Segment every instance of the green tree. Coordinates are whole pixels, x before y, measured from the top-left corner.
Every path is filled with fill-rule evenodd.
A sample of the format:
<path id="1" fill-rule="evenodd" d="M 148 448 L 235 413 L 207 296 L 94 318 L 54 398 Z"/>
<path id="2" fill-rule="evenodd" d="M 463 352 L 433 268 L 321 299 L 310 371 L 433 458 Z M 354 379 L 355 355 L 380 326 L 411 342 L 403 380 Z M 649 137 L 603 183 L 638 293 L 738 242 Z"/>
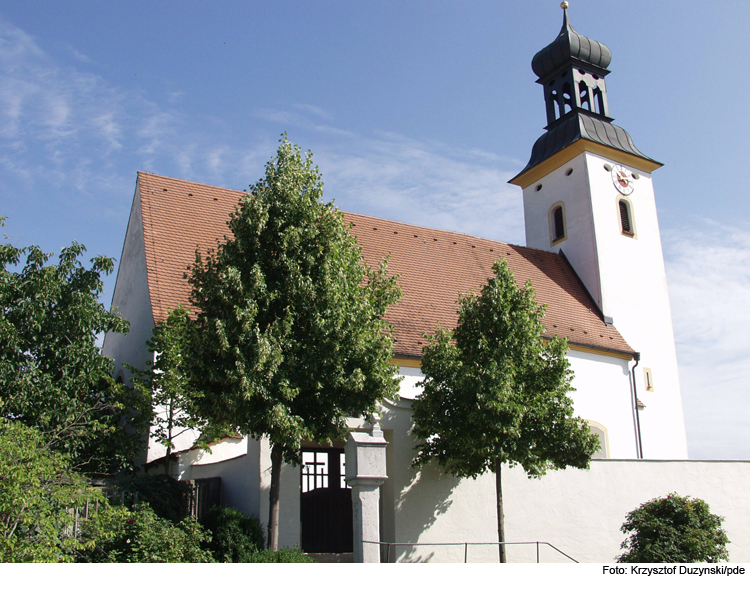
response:
<path id="1" fill-rule="evenodd" d="M 199 430 L 206 427 L 205 422 L 201 421 L 193 404 L 195 399 L 192 395 L 183 354 L 187 346 L 189 320 L 188 313 L 181 305 L 170 313 L 165 321 L 154 326 L 152 339 L 148 340 L 149 351 L 154 354 L 155 362 L 148 361 L 149 368 L 143 370 L 127 365 L 128 369 L 133 373 L 132 383 L 134 388 L 146 400 L 150 399 L 152 403 L 151 424 L 154 428 L 151 434 L 155 440 L 166 448 L 164 460 L 169 474 L 169 464 L 173 460 L 174 440 L 180 435 L 191 430 Z"/>
<path id="2" fill-rule="evenodd" d="M 488 469 L 496 474 L 499 542 L 504 542 L 501 470 L 502 464 L 521 465 L 529 477 L 541 477 L 548 470 L 568 467 L 587 468 L 591 457 L 599 447 L 598 438 L 590 432 L 584 420 L 573 417 L 573 405 L 568 395 L 573 374 L 566 359 L 567 343 L 557 337 L 547 340 L 542 339 L 544 307 L 537 306 L 531 284 L 519 289 L 505 259 L 499 259 L 493 266 L 494 275 L 478 294 L 460 295 L 457 327 L 454 333 L 439 327 L 424 349 L 422 363 L 424 393 L 413 403 L 414 435 L 421 439 L 413 465 L 418 466 L 435 459 L 445 471 L 458 477 L 477 477 Z M 500 561 L 505 562 L 504 546 L 500 543 Z"/>
<path id="3" fill-rule="evenodd" d="M 90 544 L 75 535 L 76 509 L 83 511 L 86 505 L 104 504 L 105 500 L 99 491 L 91 487 L 83 477 L 72 470 L 66 456 L 48 449 L 40 432 L 19 422 L 0 418 L 0 562 L 71 562 L 75 553 L 85 550 Z"/>
<path id="4" fill-rule="evenodd" d="M 630 536 L 620 545 L 626 551 L 616 559 L 621 563 L 684 563 L 701 562 L 714 563 L 728 560 L 727 544 L 729 540 L 721 525 L 725 519 L 711 513 L 709 505 L 704 500 L 680 496 L 672 492 L 665 497 L 656 498 L 644 503 L 628 514 L 620 531 Z"/>
<path id="5" fill-rule="evenodd" d="M 385 261 L 377 270 L 366 267 L 355 239 L 351 236 L 340 212 L 330 203 L 322 203 L 322 181 L 309 153 L 305 155 L 283 137 L 275 158 L 266 164 L 266 176 L 251 187 L 228 222 L 231 236 L 203 261 L 199 253 L 189 279 L 192 286 L 191 302 L 198 309 L 189 351 L 191 384 L 197 393 L 201 418 L 252 437 L 268 437 L 271 445 L 272 472 L 270 489 L 269 548 L 278 548 L 279 479 L 282 462 L 299 463 L 301 441 L 324 442 L 346 434 L 345 418 L 372 412 L 384 396 L 397 396 L 398 384 L 395 367 L 388 365 L 393 349 L 390 325 L 384 319 L 385 310 L 401 296 L 395 278 L 388 278 Z"/>
<path id="6" fill-rule="evenodd" d="M 96 342 L 97 335 L 110 331 L 123 333 L 127 331 L 127 322 L 106 310 L 99 300 L 103 287 L 102 276 L 112 272 L 113 260 L 103 256 L 94 257 L 88 270 L 79 260 L 86 248 L 76 243 L 62 249 L 56 264 L 48 264 L 52 255 L 43 252 L 36 246 L 17 248 L 6 242 L 0 245 L 0 415 L 17 420 L 40 431 L 51 448 L 68 454 L 75 468 L 91 473 L 111 474 L 129 466 L 138 444 L 136 423 L 142 415 L 144 401 L 112 380 L 113 362 L 101 354 Z"/>

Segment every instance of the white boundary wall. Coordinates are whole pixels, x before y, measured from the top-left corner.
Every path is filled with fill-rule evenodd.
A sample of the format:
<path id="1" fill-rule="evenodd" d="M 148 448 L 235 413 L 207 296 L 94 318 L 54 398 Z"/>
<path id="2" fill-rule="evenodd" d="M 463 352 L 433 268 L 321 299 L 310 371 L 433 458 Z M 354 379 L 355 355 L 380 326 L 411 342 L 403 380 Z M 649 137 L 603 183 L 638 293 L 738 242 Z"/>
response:
<path id="1" fill-rule="evenodd" d="M 747 492 L 750 488 L 750 461 L 720 461 L 594 460 L 589 471 L 571 470 L 549 473 L 540 480 L 528 480 L 521 469 L 509 470 L 504 482 L 505 495 L 506 537 L 508 541 L 547 541 L 581 562 L 611 562 L 621 553 L 620 546 L 625 537 L 619 530 L 628 513 L 644 502 L 671 492 L 702 499 L 709 504 L 712 513 L 725 517 L 724 527 L 731 543 L 728 547 L 731 562 L 750 562 L 750 505 L 747 501 Z M 521 552 L 510 547 L 509 559 L 516 562 L 535 561 L 530 551 Z M 552 551 L 542 550 L 542 562 L 567 561 Z"/>

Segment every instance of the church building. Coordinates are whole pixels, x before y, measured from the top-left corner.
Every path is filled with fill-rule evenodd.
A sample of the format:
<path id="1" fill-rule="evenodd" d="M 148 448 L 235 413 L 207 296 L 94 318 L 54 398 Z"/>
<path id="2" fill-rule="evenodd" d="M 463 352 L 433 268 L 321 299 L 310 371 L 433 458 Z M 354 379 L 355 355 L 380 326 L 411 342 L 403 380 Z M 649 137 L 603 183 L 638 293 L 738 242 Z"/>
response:
<path id="1" fill-rule="evenodd" d="M 430 465 L 415 471 L 411 466 L 416 441 L 411 434 L 411 403 L 419 394 L 421 348 L 437 325 L 455 328 L 458 294 L 479 289 L 492 274 L 493 261 L 503 256 L 520 286 L 531 280 L 539 304 L 546 304 L 545 336 L 567 337 L 575 391 L 571 393 L 575 411 L 600 438 L 601 448 L 589 471 L 567 470 L 530 482 L 519 467 L 504 473 L 506 531 L 509 561 L 539 560 L 539 547 L 519 543 L 544 542 L 542 561 L 575 560 L 611 561 L 618 552 L 624 514 L 646 500 L 672 491 L 710 498 L 689 467 L 676 355 L 652 176 L 662 164 L 639 151 L 627 131 L 613 124 L 606 84 L 612 54 L 606 45 L 583 36 L 572 27 L 564 5 L 563 25 L 556 38 L 533 57 L 532 68 L 542 88 L 548 126 L 533 146 L 529 163 L 509 182 L 523 189 L 526 242 L 525 247 L 346 212 L 344 217 L 371 267 L 389 256 L 389 272 L 399 275 L 404 297 L 385 316 L 394 325 L 395 363 L 403 377 L 399 401 L 384 400 L 379 416 L 350 420 L 351 440 L 329 447 L 303 444 L 303 467 L 283 466 L 281 489 L 280 544 L 315 553 L 346 553 L 354 551 L 359 560 L 404 561 L 497 561 L 497 516 L 493 474 L 461 481 Z M 117 377 L 130 378 L 123 364 L 144 367 L 150 356 L 146 343 L 153 328 L 181 303 L 188 308 L 190 288 L 183 274 L 194 261 L 196 247 L 205 253 L 228 234 L 226 223 L 244 193 L 139 171 L 112 305 L 131 323 L 128 335 L 107 334 L 103 353 L 115 360 Z M 270 457 L 268 441 L 237 437 L 213 445 L 211 454 L 194 447 L 197 433 L 187 433 L 177 442 L 178 460 L 173 477 L 194 481 L 221 501 L 267 522 Z M 142 461 L 155 470 L 166 451 L 152 439 Z M 369 452 L 375 453 L 383 474 L 357 475 Z M 712 467 L 712 478 L 724 478 L 724 467 Z"/>

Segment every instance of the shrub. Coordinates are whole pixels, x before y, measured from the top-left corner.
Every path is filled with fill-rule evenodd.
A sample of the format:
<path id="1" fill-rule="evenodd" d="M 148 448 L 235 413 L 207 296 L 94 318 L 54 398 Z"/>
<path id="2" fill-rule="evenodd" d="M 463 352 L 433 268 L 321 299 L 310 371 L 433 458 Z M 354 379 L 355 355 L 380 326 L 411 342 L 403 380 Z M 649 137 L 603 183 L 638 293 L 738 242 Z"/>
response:
<path id="1" fill-rule="evenodd" d="M 263 529 L 257 518 L 247 516 L 233 508 L 222 506 L 214 506 L 207 514 L 204 521 L 206 528 L 211 531 L 212 539 L 208 545 L 216 560 L 222 562 L 256 562 L 250 559 L 254 553 L 263 549 L 265 545 Z"/>
<path id="2" fill-rule="evenodd" d="M 145 475 L 123 479 L 117 483 L 116 490 L 123 493 L 124 505 L 131 507 L 143 503 L 147 503 L 157 516 L 171 521 L 176 524 L 188 517 L 192 490 L 190 484 L 184 481 L 179 481 L 167 475 Z"/>
<path id="3" fill-rule="evenodd" d="M 276 551 L 269 549 L 263 550 L 249 555 L 247 562 L 260 563 L 315 563 L 313 559 L 297 548 L 283 548 Z"/>
<path id="4" fill-rule="evenodd" d="M 105 504 L 105 498 L 81 476 L 71 469 L 69 457 L 49 449 L 41 433 L 18 422 L 0 417 L 0 562 L 71 562 L 73 553 L 85 549 L 86 543 L 75 535 L 76 509 L 83 509 L 86 505 Z"/>
<path id="5" fill-rule="evenodd" d="M 725 532 L 720 526 L 724 519 L 711 513 L 708 504 L 702 500 L 679 496 L 674 492 L 665 497 L 653 499 L 645 503 L 627 515 L 626 521 L 621 528 L 622 533 L 631 534 L 620 546 L 627 551 L 618 557 L 617 561 L 623 563 L 678 563 L 701 562 L 713 563 L 728 559 L 726 545 L 729 541 Z"/>
<path id="6" fill-rule="evenodd" d="M 202 546 L 210 541 L 210 535 L 192 518 L 187 518 L 177 524 L 163 518 L 158 517 L 146 503 L 135 506 L 132 511 L 124 507 L 112 507 L 107 510 L 99 512 L 87 525 L 87 533 L 94 541 L 94 548 L 80 555 L 80 562 L 132 563 L 173 563 L 214 562 L 211 553 Z"/>

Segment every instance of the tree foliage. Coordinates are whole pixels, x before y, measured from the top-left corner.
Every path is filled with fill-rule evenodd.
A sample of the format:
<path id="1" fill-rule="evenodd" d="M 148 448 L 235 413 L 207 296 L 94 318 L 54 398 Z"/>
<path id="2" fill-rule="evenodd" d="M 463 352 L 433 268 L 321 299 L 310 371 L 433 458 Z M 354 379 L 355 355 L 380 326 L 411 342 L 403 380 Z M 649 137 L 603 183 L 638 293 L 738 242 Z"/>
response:
<path id="1" fill-rule="evenodd" d="M 76 243 L 62 249 L 56 264 L 48 264 L 52 255 L 43 252 L 36 246 L 20 248 L 5 243 L 0 246 L 0 416 L 14 419 L 39 430 L 51 448 L 67 453 L 75 467 L 93 473 L 114 473 L 129 465 L 135 452 L 134 421 L 139 420 L 144 401 L 112 380 L 113 363 L 101 354 L 96 342 L 97 335 L 109 331 L 125 333 L 127 322 L 106 310 L 99 300 L 103 287 L 102 276 L 112 272 L 113 260 L 103 256 L 92 257 L 89 269 L 79 260 L 86 248 Z"/>
<path id="2" fill-rule="evenodd" d="M 630 536 L 620 546 L 627 551 L 618 557 L 617 561 L 623 563 L 685 563 L 700 562 L 715 563 L 729 558 L 726 546 L 729 542 L 727 535 L 721 527 L 724 518 L 712 514 L 707 503 L 700 499 L 679 496 L 675 492 L 664 497 L 652 499 L 629 513 L 620 531 Z"/>
<path id="3" fill-rule="evenodd" d="M 274 546 L 273 517 L 281 459 L 298 464 L 302 440 L 324 441 L 345 435 L 345 418 L 373 412 L 383 396 L 397 396 L 396 369 L 388 364 L 392 354 L 391 326 L 383 319 L 387 308 L 401 296 L 394 278 L 388 278 L 385 262 L 377 269 L 368 268 L 339 211 L 330 203 L 323 203 L 322 181 L 309 153 L 304 155 L 284 137 L 273 160 L 266 165 L 266 176 L 251 187 L 228 222 L 231 236 L 204 260 L 198 253 L 189 281 L 192 286 L 191 302 L 197 309 L 189 357 L 191 383 L 198 395 L 199 416 L 247 435 L 268 438 L 272 446 L 271 520 L 269 542 Z"/>
<path id="4" fill-rule="evenodd" d="M 416 466 L 434 459 L 448 472 L 460 477 L 476 477 L 487 470 L 494 471 L 497 461 L 511 465 L 520 464 L 530 477 L 543 476 L 547 470 L 568 467 L 587 468 L 591 457 L 599 445 L 597 437 L 591 434 L 585 421 L 573 417 L 573 405 L 568 395 L 573 374 L 565 357 L 567 344 L 557 337 L 543 341 L 543 307 L 537 306 L 530 283 L 519 289 L 505 259 L 500 259 L 492 266 L 495 276 L 489 279 L 479 295 L 472 293 L 460 296 L 458 325 L 454 333 L 439 327 L 423 351 L 422 365 L 424 393 L 414 402 L 414 434 L 422 440 L 417 446 Z"/>
<path id="5" fill-rule="evenodd" d="M 505 259 L 499 259 L 493 266 L 494 275 L 478 294 L 460 295 L 457 327 L 454 333 L 439 327 L 423 350 L 422 367 L 424 392 L 413 404 L 414 435 L 420 439 L 414 465 L 419 466 L 435 459 L 446 472 L 459 477 L 476 477 L 488 470 L 496 473 L 499 541 L 504 543 L 501 474 L 501 464 L 521 465 L 530 477 L 541 477 L 548 470 L 568 467 L 586 468 L 600 443 L 582 419 L 573 417 L 573 406 L 569 394 L 573 375 L 566 357 L 567 343 L 556 336 L 546 342 L 542 337 L 544 308 L 537 306 L 531 284 L 519 289 Z M 504 550 L 500 545 L 500 559 L 504 562 Z"/>
<path id="6" fill-rule="evenodd" d="M 193 288 L 191 301 L 197 308 L 191 381 L 203 395 L 199 402 L 204 415 L 255 437 L 267 436 L 273 445 L 282 447 L 287 462 L 299 462 L 299 447 L 301 440 L 325 440 L 344 434 L 345 417 L 374 411 L 380 398 L 397 393 L 394 367 L 387 364 L 392 355 L 391 327 L 383 318 L 387 307 L 400 297 L 394 279 L 387 277 L 385 264 L 375 271 L 365 266 L 355 239 L 349 234 L 341 213 L 330 203 L 322 203 L 322 182 L 309 153 L 304 158 L 299 148 L 283 140 L 274 159 L 266 165 L 266 177 L 252 187 L 228 222 L 232 236 L 204 261 L 198 254 L 189 280 Z"/>
<path id="7" fill-rule="evenodd" d="M 78 561 L 85 562 L 128 563 L 199 563 L 214 562 L 211 552 L 203 547 L 210 542 L 210 534 L 192 517 L 186 518 L 176 524 L 169 520 L 157 516 L 147 503 L 143 503 L 135 506 L 132 510 L 124 507 L 109 507 L 93 516 L 87 523 L 87 535 L 92 541 L 90 548 L 79 554 Z"/>
<path id="8" fill-rule="evenodd" d="M 258 519 L 252 516 L 246 516 L 238 510 L 230 507 L 216 505 L 207 513 L 204 524 L 211 533 L 212 540 L 208 546 L 217 560 L 223 562 L 241 563 L 254 561 L 254 554 L 265 549 L 265 540 L 262 527 Z"/>
<path id="9" fill-rule="evenodd" d="M 185 355 L 188 345 L 190 319 L 187 312 L 181 305 L 170 312 L 166 321 L 156 325 L 153 330 L 153 335 L 147 344 L 155 360 L 147 362 L 149 367 L 144 370 L 127 365 L 127 367 L 133 374 L 132 383 L 134 388 L 143 398 L 152 400 L 151 424 L 153 428 L 151 434 L 157 442 L 166 448 L 165 460 L 168 464 L 172 456 L 175 438 L 187 431 L 205 429 L 206 423 L 200 419 L 186 369 L 187 365 Z"/>
<path id="10" fill-rule="evenodd" d="M 47 448 L 40 433 L 18 422 L 0 418 L 0 562 L 71 562 L 76 552 L 85 550 L 89 544 L 74 535 L 75 509 L 83 510 L 87 503 L 92 506 L 106 503 L 100 492 L 90 486 L 84 478 L 72 470 L 66 457 Z"/>

